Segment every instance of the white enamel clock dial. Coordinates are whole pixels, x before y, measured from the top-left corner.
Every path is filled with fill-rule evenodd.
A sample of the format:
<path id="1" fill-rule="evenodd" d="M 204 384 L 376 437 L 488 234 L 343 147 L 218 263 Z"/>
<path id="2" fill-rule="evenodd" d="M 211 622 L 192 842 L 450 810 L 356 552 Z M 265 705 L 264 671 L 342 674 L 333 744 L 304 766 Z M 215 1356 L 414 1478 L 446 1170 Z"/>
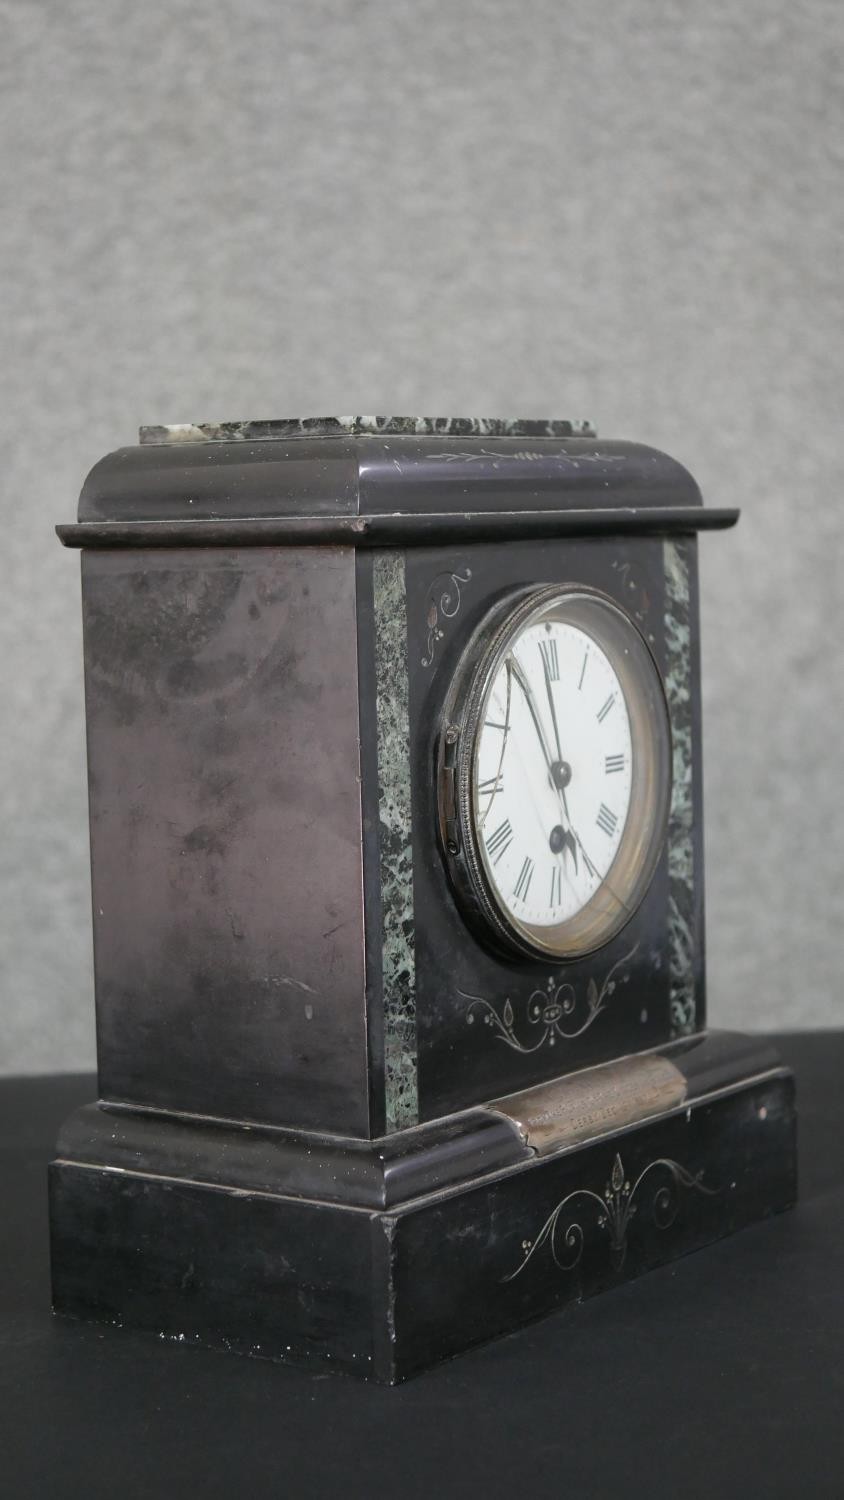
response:
<path id="1" fill-rule="evenodd" d="M 549 620 L 528 626 L 514 640 L 493 681 L 478 739 L 475 786 L 475 817 L 487 875 L 501 906 L 518 921 L 549 927 L 570 919 L 589 902 L 609 873 L 626 826 L 632 783 L 632 753 L 630 723 L 624 692 L 610 660 L 595 640 L 575 625 Z"/>
<path id="2" fill-rule="evenodd" d="M 650 882 L 663 840 L 670 785 L 670 741 L 665 703 L 657 667 L 638 630 L 621 609 L 604 596 L 583 590 L 541 589 L 500 611 L 459 672 L 449 719 L 452 743 L 458 743 L 451 789 L 455 815 L 445 832 L 458 887 L 466 887 L 496 936 L 523 950 L 568 957 L 606 942 L 631 916 Z"/>

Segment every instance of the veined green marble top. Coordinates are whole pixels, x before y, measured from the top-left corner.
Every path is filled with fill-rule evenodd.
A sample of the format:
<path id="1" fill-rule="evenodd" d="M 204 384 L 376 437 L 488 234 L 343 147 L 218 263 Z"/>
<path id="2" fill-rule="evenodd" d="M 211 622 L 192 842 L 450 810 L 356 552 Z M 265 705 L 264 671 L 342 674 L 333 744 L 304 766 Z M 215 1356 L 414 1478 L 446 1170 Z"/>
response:
<path id="1" fill-rule="evenodd" d="M 142 445 L 162 445 L 216 441 L 246 441 L 287 439 L 292 437 L 355 436 L 406 436 L 505 437 L 556 438 L 597 436 L 590 421 L 582 419 L 531 419 L 476 417 L 339 416 L 295 419 L 141 426 L 138 439 Z"/>

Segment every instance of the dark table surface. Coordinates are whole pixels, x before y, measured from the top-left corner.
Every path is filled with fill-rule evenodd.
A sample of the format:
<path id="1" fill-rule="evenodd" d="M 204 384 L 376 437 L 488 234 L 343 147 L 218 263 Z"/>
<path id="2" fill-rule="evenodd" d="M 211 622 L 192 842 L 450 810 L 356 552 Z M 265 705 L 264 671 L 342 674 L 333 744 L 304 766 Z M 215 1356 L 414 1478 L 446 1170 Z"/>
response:
<path id="1" fill-rule="evenodd" d="M 12 1079 L 0 1084 L 0 1496 L 54 1500 L 109 1496 L 109 1500 L 238 1497 L 439 1497 L 484 1495 L 494 1497 L 790 1497 L 844 1497 L 844 1032 L 784 1035 L 780 1051 L 797 1072 L 800 1125 L 801 1198 L 798 1209 L 390 1390 L 164 1341 L 152 1335 L 52 1319 L 49 1306 L 45 1170 L 60 1119 L 95 1093 L 91 1078 Z"/>

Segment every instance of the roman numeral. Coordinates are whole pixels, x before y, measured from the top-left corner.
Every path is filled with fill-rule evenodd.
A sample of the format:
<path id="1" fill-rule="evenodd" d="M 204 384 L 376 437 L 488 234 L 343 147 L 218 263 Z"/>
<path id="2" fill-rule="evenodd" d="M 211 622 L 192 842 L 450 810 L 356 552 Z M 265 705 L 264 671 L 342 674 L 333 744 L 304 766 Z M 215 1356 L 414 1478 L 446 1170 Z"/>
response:
<path id="1" fill-rule="evenodd" d="M 602 803 L 596 820 L 597 826 L 609 836 L 613 835 L 616 829 L 618 822 L 618 817 Z"/>
<path id="2" fill-rule="evenodd" d="M 605 757 L 605 773 L 609 774 L 622 771 L 625 764 L 625 756 L 622 754 L 610 755 Z"/>
<path id="3" fill-rule="evenodd" d="M 578 690 L 582 690 L 582 687 L 588 660 L 588 651 L 584 655 L 578 686 Z"/>
<path id="4" fill-rule="evenodd" d="M 615 700 L 615 694 L 611 693 L 597 714 L 597 720 L 602 723 L 610 711 Z"/>
<path id="5" fill-rule="evenodd" d="M 484 795 L 493 796 L 503 791 L 503 780 L 500 775 L 488 779 L 480 783 L 478 789 L 480 795 Z"/>
<path id="6" fill-rule="evenodd" d="M 561 902 L 562 892 L 562 869 L 560 865 L 556 865 L 552 867 L 551 878 L 551 892 L 549 905 L 552 907 L 558 906 Z"/>
<path id="7" fill-rule="evenodd" d="M 549 681 L 559 681 L 558 644 L 556 639 L 551 638 L 539 642 L 539 647 L 543 660 L 543 666 Z"/>
<path id="8" fill-rule="evenodd" d="M 526 901 L 532 877 L 534 866 L 533 860 L 526 856 L 514 889 L 514 895 L 519 898 Z"/>
<path id="9" fill-rule="evenodd" d="M 513 840 L 513 831 L 509 819 L 505 819 L 486 841 L 487 850 L 495 865 L 497 864 Z"/>
<path id="10" fill-rule="evenodd" d="M 506 723 L 502 723 L 486 719 L 485 722 L 485 727 L 501 730 L 507 733 L 508 726 Z"/>

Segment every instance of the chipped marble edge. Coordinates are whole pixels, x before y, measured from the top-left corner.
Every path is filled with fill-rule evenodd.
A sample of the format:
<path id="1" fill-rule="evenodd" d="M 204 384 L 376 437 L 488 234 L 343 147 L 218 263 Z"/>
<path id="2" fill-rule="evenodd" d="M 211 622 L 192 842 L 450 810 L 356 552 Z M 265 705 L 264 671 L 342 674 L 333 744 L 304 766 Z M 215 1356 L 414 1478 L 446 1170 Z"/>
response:
<path id="1" fill-rule="evenodd" d="M 693 781 L 689 560 L 690 544 L 686 541 L 666 540 L 663 545 L 665 586 L 666 694 L 669 707 L 673 747 L 673 773 L 668 835 L 670 1016 L 672 1036 L 688 1035 L 696 1029 L 694 902 Z"/>
<path id="2" fill-rule="evenodd" d="M 529 437 L 534 438 L 597 437 L 592 423 L 584 419 L 543 419 L 467 417 L 339 416 L 296 419 L 282 419 L 190 424 L 143 425 L 139 430 L 139 444 L 144 445 L 175 445 L 188 443 L 262 441 L 301 437 L 346 436 L 382 436 Z"/>
<path id="3" fill-rule="evenodd" d="M 384 1019 L 386 1128 L 388 1132 L 418 1124 L 417 1053 L 411 795 L 407 630 L 404 557 L 400 551 L 378 552 L 374 562 L 375 653 L 379 814 L 379 849 L 382 915 L 382 984 Z"/>

